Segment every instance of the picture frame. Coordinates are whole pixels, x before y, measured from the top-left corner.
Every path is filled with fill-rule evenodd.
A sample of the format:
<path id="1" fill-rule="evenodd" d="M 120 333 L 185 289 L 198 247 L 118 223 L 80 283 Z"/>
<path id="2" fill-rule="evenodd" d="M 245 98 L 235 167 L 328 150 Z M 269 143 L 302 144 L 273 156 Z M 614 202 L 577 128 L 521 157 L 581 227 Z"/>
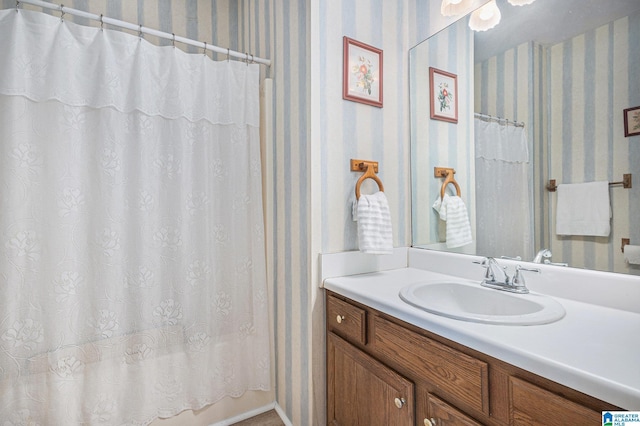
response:
<path id="1" fill-rule="evenodd" d="M 624 122 L 624 127 L 625 137 L 640 135 L 640 106 L 636 106 L 638 107 L 628 108 L 623 110 Z"/>
<path id="2" fill-rule="evenodd" d="M 383 52 L 382 50 L 358 41 L 345 36 L 343 38 L 343 99 L 383 108 Z"/>
<path id="3" fill-rule="evenodd" d="M 430 108 L 430 118 L 454 123 L 458 123 L 458 104 L 457 75 L 433 67 L 429 67 Z"/>

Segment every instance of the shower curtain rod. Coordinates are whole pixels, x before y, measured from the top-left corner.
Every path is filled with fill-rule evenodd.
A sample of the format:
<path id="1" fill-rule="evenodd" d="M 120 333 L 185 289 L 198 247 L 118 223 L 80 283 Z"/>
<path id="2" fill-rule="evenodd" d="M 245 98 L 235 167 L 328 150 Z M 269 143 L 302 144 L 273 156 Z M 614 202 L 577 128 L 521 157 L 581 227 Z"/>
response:
<path id="1" fill-rule="evenodd" d="M 101 24 L 107 24 L 135 31 L 140 35 L 143 33 L 153 35 L 162 38 L 172 40 L 174 44 L 177 42 L 197 47 L 214 52 L 243 59 L 248 62 L 258 63 L 270 66 L 272 62 L 268 59 L 260 58 L 248 53 L 243 53 L 202 42 L 175 35 L 175 34 L 165 32 L 134 24 L 124 21 L 71 8 L 65 6 L 38 0 L 16 0 L 16 10 L 20 3 L 28 4 L 41 7 L 47 9 L 53 9 L 61 12 L 61 18 L 66 14 L 82 17 L 101 22 Z"/>
<path id="2" fill-rule="evenodd" d="M 485 114 L 479 113 L 474 113 L 475 117 L 482 118 L 490 120 L 494 120 L 500 122 L 506 122 L 507 125 L 510 124 L 514 125 L 516 127 L 525 127 L 525 123 L 523 122 L 518 122 L 506 119 L 507 118 L 502 118 Z"/>

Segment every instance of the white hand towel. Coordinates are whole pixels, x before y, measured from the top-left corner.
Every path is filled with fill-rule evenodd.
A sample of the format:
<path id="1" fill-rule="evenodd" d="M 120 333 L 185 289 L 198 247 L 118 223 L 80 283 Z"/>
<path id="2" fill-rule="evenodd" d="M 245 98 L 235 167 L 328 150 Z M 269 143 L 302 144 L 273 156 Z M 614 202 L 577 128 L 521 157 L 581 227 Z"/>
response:
<path id="1" fill-rule="evenodd" d="M 627 263 L 631 265 L 640 265 L 640 245 L 624 245 L 624 258 Z"/>
<path id="2" fill-rule="evenodd" d="M 609 186 L 607 181 L 600 181 L 577 184 L 564 184 L 558 185 L 557 192 L 556 231 L 557 235 L 610 236 L 610 209 Z"/>
<path id="3" fill-rule="evenodd" d="M 390 254 L 393 252 L 392 233 L 392 229 L 389 205 L 386 197 L 383 192 L 379 192 L 369 195 L 361 195 L 357 203 L 358 232 L 359 248 L 361 252 L 372 254 Z"/>
<path id="4" fill-rule="evenodd" d="M 432 207 L 438 212 L 441 219 L 447 222 L 446 227 L 446 244 L 448 248 L 454 248 L 463 246 L 473 242 L 470 224 L 466 207 L 461 197 L 445 194 L 443 199 L 438 198 Z"/>

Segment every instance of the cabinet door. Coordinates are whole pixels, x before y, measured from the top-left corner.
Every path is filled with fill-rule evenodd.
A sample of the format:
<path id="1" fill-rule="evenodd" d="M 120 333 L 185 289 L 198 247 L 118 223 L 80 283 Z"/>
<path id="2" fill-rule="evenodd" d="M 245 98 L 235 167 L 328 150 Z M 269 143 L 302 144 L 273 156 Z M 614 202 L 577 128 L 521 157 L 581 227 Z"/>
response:
<path id="1" fill-rule="evenodd" d="M 433 395 L 429 393 L 428 397 L 427 408 L 429 416 L 424 419 L 424 426 L 481 426 L 481 424 L 477 422 L 459 410 Z"/>
<path id="2" fill-rule="evenodd" d="M 332 333 L 328 333 L 327 344 L 327 417 L 329 425 L 360 426 L 414 425 L 414 387 L 412 383 L 395 372 Z"/>
<path id="3" fill-rule="evenodd" d="M 489 415 L 489 368 L 487 363 L 420 334 L 411 331 L 382 317 L 374 316 L 371 343 L 376 355 L 384 362 L 391 364 L 400 365 L 413 377 L 428 381 L 433 388 L 437 388 L 440 396 L 461 406 L 472 408 Z"/>
<path id="4" fill-rule="evenodd" d="M 511 425 L 578 425 L 601 424 L 601 413 L 592 410 L 532 384 L 514 377 L 510 377 Z"/>

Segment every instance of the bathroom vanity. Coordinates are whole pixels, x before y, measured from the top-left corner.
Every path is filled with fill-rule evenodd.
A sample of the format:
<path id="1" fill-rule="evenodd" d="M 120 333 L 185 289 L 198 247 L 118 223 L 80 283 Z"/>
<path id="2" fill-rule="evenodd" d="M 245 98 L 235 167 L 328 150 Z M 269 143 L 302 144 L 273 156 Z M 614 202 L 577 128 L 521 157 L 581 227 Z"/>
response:
<path id="1" fill-rule="evenodd" d="M 601 424 L 602 410 L 640 410 L 640 368 L 636 362 L 640 347 L 635 337 L 640 329 L 640 313 L 554 296 L 567 311 L 564 317 L 551 323 L 536 325 L 501 325 L 462 321 L 433 314 L 406 303 L 398 296 L 402 288 L 421 281 L 460 279 L 442 273 L 411 267 L 325 279 L 327 350 L 327 423 L 335 425 L 422 425 Z M 443 268 L 450 268 L 449 259 L 436 261 Z M 557 271 L 544 270 L 552 279 Z M 633 289 L 626 297 L 636 297 Z"/>

